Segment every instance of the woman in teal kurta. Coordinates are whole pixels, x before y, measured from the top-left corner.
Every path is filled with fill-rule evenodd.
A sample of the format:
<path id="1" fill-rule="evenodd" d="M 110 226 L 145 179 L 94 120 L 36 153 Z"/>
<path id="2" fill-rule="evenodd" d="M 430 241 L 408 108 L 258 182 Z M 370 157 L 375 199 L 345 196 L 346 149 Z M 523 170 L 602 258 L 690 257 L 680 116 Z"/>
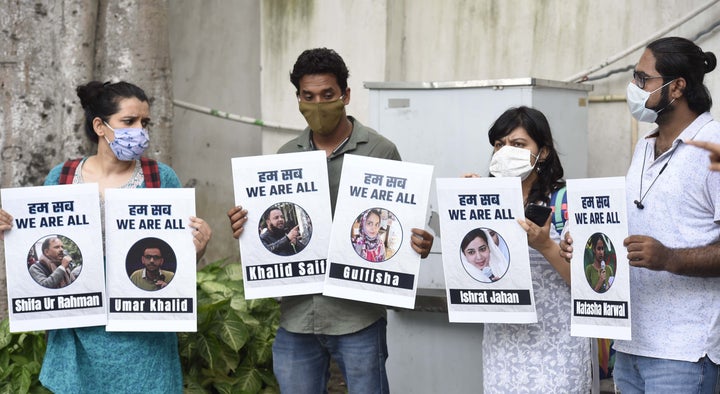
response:
<path id="1" fill-rule="evenodd" d="M 42 384 L 56 393 L 182 393 L 182 374 L 178 352 L 177 335 L 173 332 L 107 332 L 104 326 L 49 331 L 47 349 L 40 376 Z M 102 202 L 105 188 L 182 187 L 179 179 L 169 166 L 140 157 L 148 143 L 149 104 L 145 93 L 137 86 L 124 82 L 113 83 L 91 82 L 76 89 L 86 116 L 86 133 L 91 140 L 98 143 L 97 154 L 73 162 L 74 166 L 59 165 L 52 169 L 46 179 L 45 185 L 56 185 L 62 183 L 98 183 Z M 211 233 L 209 226 L 202 219 L 191 217 L 190 221 L 198 257 L 203 254 Z"/>

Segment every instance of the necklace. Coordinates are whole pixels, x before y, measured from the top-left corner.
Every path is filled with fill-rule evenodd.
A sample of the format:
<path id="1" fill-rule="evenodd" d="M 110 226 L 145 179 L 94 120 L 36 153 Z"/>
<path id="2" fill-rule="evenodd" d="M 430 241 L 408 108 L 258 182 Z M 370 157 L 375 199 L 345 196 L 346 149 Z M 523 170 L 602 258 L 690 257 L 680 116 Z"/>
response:
<path id="1" fill-rule="evenodd" d="M 342 149 L 349 140 L 350 136 L 348 136 L 331 152 L 331 155 L 333 155 L 337 153 L 338 151 Z M 310 141 L 310 143 L 312 150 L 317 150 L 317 148 L 311 138 Z"/>
<path id="2" fill-rule="evenodd" d="M 642 202 L 647 195 L 650 190 L 660 176 L 667 167 L 675 152 L 678 147 L 674 148 L 670 155 L 670 156 L 660 170 L 658 174 L 643 195 L 642 191 L 643 177 L 646 161 L 649 144 L 646 143 L 646 146 L 643 159 L 643 163 L 641 172 L 640 183 L 639 200 L 634 200 L 634 204 L 636 205 L 638 209 L 644 209 L 644 205 Z"/>
<path id="3" fill-rule="evenodd" d="M 344 147 L 349 140 L 352 134 L 352 132 L 354 128 L 352 123 L 351 122 L 351 127 L 350 134 L 334 148 L 329 156 L 335 155 L 336 153 Z M 311 135 L 310 140 L 310 145 L 313 151 L 317 149 Z"/>

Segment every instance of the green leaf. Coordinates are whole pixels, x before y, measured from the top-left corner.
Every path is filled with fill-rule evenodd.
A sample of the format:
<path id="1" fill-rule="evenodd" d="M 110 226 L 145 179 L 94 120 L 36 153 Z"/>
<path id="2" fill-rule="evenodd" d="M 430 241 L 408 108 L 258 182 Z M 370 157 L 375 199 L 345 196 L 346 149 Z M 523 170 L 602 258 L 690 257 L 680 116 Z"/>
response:
<path id="1" fill-rule="evenodd" d="M 220 346 L 217 354 L 216 354 L 218 362 L 216 364 L 215 371 L 217 372 L 217 376 L 225 376 L 229 373 L 235 371 L 240 361 L 240 357 L 237 352 L 225 346 Z M 215 380 L 217 381 L 217 377 Z"/>
<path id="2" fill-rule="evenodd" d="M 225 394 L 238 394 L 233 390 L 233 386 L 231 383 L 225 382 L 218 382 L 213 385 L 213 386 L 217 391 L 218 393 Z"/>
<path id="3" fill-rule="evenodd" d="M 225 274 L 226 274 L 229 280 L 241 282 L 243 279 L 243 269 L 240 263 L 234 264 L 229 264 L 224 267 Z"/>
<path id="4" fill-rule="evenodd" d="M 239 366 L 237 373 L 238 380 L 234 388 L 236 391 L 251 393 L 257 393 L 262 387 L 263 383 L 261 374 L 257 370 L 253 365 L 243 365 Z"/>
<path id="5" fill-rule="evenodd" d="M 216 327 L 220 337 L 223 342 L 236 352 L 240 350 L 245 344 L 250 336 L 249 330 L 240 318 L 235 314 L 233 313 L 228 316 L 226 320 L 218 323 Z"/>
<path id="6" fill-rule="evenodd" d="M 9 329 L 9 319 L 5 318 L 0 323 L 0 349 L 7 347 L 11 342 L 12 338 L 12 334 L 10 334 Z"/>
<path id="7" fill-rule="evenodd" d="M 217 341 L 207 337 L 203 335 L 199 335 L 196 339 L 197 346 L 198 352 L 201 358 L 206 361 L 207 365 L 210 369 L 213 369 L 215 364 L 215 356 L 218 345 L 217 346 Z"/>
<path id="8" fill-rule="evenodd" d="M 198 271 L 197 281 L 198 299 L 198 331 L 194 333 L 182 333 L 178 335 L 179 349 L 184 376 L 185 393 L 257 393 L 261 391 L 267 394 L 275 394 L 279 392 L 277 383 L 272 373 L 271 347 L 279 319 L 279 304 L 273 299 L 245 300 L 242 278 L 242 266 L 238 263 L 227 263 L 220 261 L 209 264 Z"/>
<path id="9" fill-rule="evenodd" d="M 248 311 L 249 312 L 238 312 L 238 316 L 241 318 L 244 323 L 251 326 L 256 327 L 260 325 L 260 321 Z"/>
<path id="10" fill-rule="evenodd" d="M 244 312 L 249 310 L 246 300 L 242 298 L 236 297 L 234 297 L 230 302 L 230 307 L 235 310 L 238 311 Z"/>
<path id="11" fill-rule="evenodd" d="M 248 352 L 252 357 L 256 364 L 261 365 L 272 365 L 272 340 L 264 341 L 259 339 L 250 343 Z"/>
<path id="12" fill-rule="evenodd" d="M 30 387 L 32 383 L 33 378 L 29 370 L 23 368 L 19 371 L 21 372 L 18 381 L 19 385 L 19 389 L 18 392 L 23 393 L 24 393 L 28 392 Z"/>
<path id="13" fill-rule="evenodd" d="M 212 273 L 202 271 L 198 271 L 196 275 L 196 282 L 198 285 L 207 281 L 211 281 L 215 279 L 216 275 Z"/>
<path id="14" fill-rule="evenodd" d="M 217 293 L 225 297 L 231 297 L 233 292 L 227 285 L 214 281 L 206 281 L 200 284 L 201 289 L 210 295 Z"/>

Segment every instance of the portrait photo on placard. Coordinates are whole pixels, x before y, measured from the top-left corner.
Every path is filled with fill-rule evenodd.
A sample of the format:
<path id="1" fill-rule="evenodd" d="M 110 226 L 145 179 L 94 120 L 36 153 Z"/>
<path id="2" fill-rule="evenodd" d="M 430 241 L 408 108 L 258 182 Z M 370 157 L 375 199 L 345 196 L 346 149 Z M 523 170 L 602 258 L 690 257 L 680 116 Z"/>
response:
<path id="1" fill-rule="evenodd" d="M 355 251 L 360 257 L 369 262 L 381 262 L 389 260 L 395 255 L 402 244 L 403 236 L 402 225 L 394 214 L 390 210 L 375 207 L 364 211 L 354 220 L 350 232 L 350 239 Z"/>
<path id="2" fill-rule="evenodd" d="M 80 275 L 82 270 L 83 262 L 82 254 L 77 244 L 69 238 L 65 236 L 57 234 L 50 234 L 39 239 L 29 248 L 26 262 L 29 274 L 39 285 L 48 288 L 62 288 L 72 284 Z"/>
<path id="3" fill-rule="evenodd" d="M 505 240 L 498 232 L 488 228 L 475 228 L 468 232 L 463 238 L 460 244 L 460 260 L 466 272 L 474 279 L 480 282 L 489 283 L 499 281 L 507 273 L 510 262 L 509 250 Z"/>
<path id="4" fill-rule="evenodd" d="M 161 239 L 152 237 L 149 237 L 138 240 L 129 250 L 126 257 L 126 272 L 131 282 L 138 288 L 147 291 L 156 291 L 164 288 L 171 284 L 172 280 L 176 273 L 177 267 L 177 261 L 175 253 L 168 243 Z"/>
<path id="5" fill-rule="evenodd" d="M 288 202 L 284 202 L 271 205 L 265 210 L 258 224 L 258 234 L 261 241 L 267 250 L 276 255 L 283 256 L 289 256 L 294 255 L 302 251 L 310 242 L 312 235 L 312 222 L 306 211 L 300 206 L 296 204 Z"/>
<path id="6" fill-rule="evenodd" d="M 614 280 L 617 267 L 617 262 L 616 251 L 610 239 L 606 234 L 597 232 L 591 235 L 585 244 L 584 253 L 584 263 L 585 275 L 588 283 L 593 290 L 598 293 L 604 293 L 610 289 Z"/>

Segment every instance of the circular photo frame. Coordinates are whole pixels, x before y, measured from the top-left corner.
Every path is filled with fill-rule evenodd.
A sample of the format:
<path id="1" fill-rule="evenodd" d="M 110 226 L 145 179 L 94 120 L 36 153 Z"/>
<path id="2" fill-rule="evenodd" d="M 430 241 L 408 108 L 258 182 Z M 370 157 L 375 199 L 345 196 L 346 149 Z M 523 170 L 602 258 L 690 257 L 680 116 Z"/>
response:
<path id="1" fill-rule="evenodd" d="M 479 282 L 488 283 L 496 282 L 502 279 L 509 269 L 510 259 L 509 249 L 506 242 L 502 236 L 494 230 L 489 228 L 480 227 L 470 230 L 462 239 L 460 245 L 460 260 L 461 264 L 468 275 Z"/>
<path id="2" fill-rule="evenodd" d="M 598 232 L 591 235 L 585 244 L 584 263 L 585 275 L 589 286 L 597 293 L 606 293 L 611 287 L 614 280 L 617 268 L 617 260 L 616 251 L 609 237 L 603 233 Z"/>
<path id="3" fill-rule="evenodd" d="M 56 289 L 65 287 L 72 284 L 81 274 L 83 263 L 82 254 L 77 244 L 71 239 L 63 235 L 55 234 L 50 234 L 39 239 L 29 248 L 27 258 L 27 264 L 28 272 L 35 282 L 44 287 Z"/>
<path id="4" fill-rule="evenodd" d="M 152 237 L 148 237 L 139 240 L 130 248 L 126 256 L 126 272 L 130 281 L 139 289 L 147 291 L 155 291 L 160 290 L 170 285 L 177 271 L 177 261 L 175 253 L 168 243 L 161 239 Z"/>
<path id="5" fill-rule="evenodd" d="M 350 231 L 350 241 L 355 251 L 360 257 L 369 262 L 376 263 L 383 262 L 391 259 L 397 252 L 401 246 L 403 241 L 403 235 L 402 226 L 395 214 L 388 210 L 383 208 L 375 207 L 366 210 L 359 214 L 352 224 Z"/>
<path id="6" fill-rule="evenodd" d="M 312 237 L 312 222 L 306 211 L 299 205 L 289 202 L 282 202 L 269 206 L 263 214 L 258 224 L 258 235 L 261 242 L 268 251 L 279 256 L 289 256 L 294 255 L 302 251 L 309 243 Z"/>

